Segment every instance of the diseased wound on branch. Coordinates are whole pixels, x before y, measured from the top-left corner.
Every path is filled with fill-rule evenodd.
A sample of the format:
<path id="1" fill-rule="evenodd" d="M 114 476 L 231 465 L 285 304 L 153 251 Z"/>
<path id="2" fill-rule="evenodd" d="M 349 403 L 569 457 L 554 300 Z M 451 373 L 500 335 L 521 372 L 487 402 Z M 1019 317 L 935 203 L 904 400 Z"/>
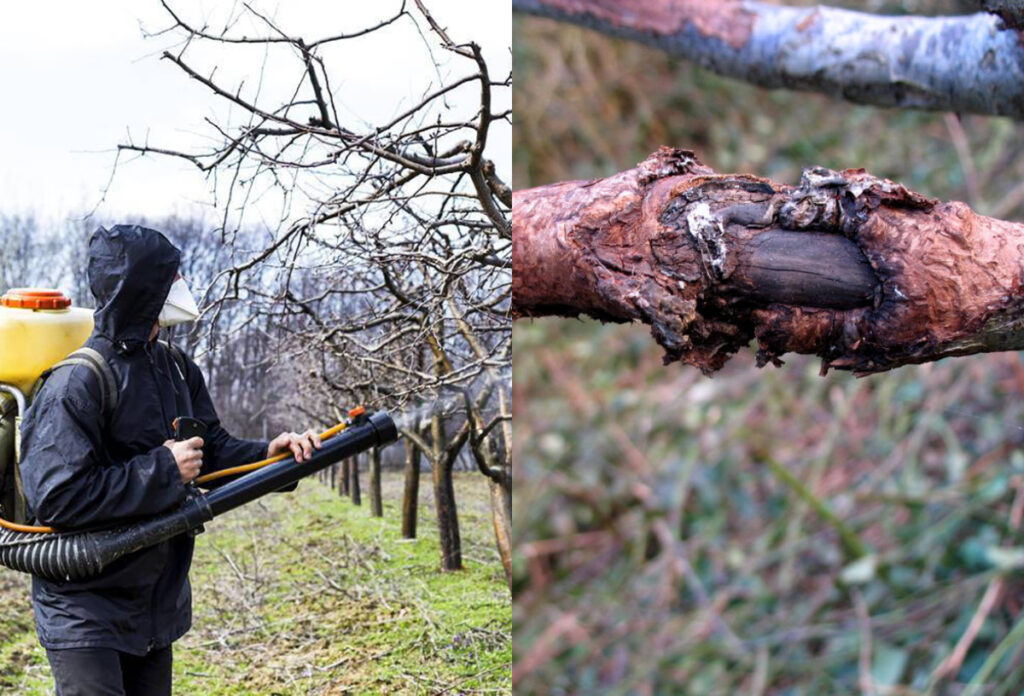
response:
<path id="1" fill-rule="evenodd" d="M 589 315 L 604 321 L 648 323 L 668 362 L 679 360 L 712 374 L 735 352 L 756 338 L 759 364 L 778 363 L 786 351 L 822 356 L 823 372 L 832 367 L 867 374 L 955 355 L 1024 348 L 1024 226 L 978 215 L 961 202 L 939 202 L 856 168 L 837 172 L 820 168 L 807 169 L 797 187 L 749 175 L 715 173 L 687 150 L 663 148 L 632 169 L 604 179 L 560 183 L 514 193 L 512 309 L 516 317 Z"/>

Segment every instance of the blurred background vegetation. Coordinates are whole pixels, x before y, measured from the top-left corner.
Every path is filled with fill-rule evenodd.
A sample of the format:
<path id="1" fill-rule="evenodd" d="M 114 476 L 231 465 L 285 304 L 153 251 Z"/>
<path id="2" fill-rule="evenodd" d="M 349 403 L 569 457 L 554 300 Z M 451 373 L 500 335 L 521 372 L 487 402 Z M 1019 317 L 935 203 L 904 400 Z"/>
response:
<path id="1" fill-rule="evenodd" d="M 746 350 L 711 380 L 680 364 L 662 366 L 660 351 L 643 326 L 602 325 L 591 320 L 518 321 L 514 331 L 515 419 L 515 691 L 526 694 L 1002 694 L 1024 694 L 1024 532 L 1024 417 L 1024 360 L 1015 352 L 954 359 L 861 379 L 835 372 L 821 379 L 816 360 L 791 356 L 783 368 L 757 370 Z M 964 200 L 984 214 L 1024 221 L 1024 127 L 1007 119 L 864 108 L 814 94 L 763 90 L 728 80 L 644 47 L 550 21 L 518 16 L 514 26 L 515 188 L 608 175 L 633 166 L 662 144 L 690 148 L 718 172 L 749 172 L 796 184 L 804 166 L 862 167 L 938 198 Z M 966 11 L 971 2 L 831 2 L 871 12 L 936 14 Z"/>

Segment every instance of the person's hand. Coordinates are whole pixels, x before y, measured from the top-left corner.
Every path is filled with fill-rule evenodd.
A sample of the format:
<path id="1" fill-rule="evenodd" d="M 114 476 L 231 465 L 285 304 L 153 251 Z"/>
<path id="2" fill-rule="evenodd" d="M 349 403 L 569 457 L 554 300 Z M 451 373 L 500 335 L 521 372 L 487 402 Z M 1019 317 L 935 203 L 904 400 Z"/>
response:
<path id="1" fill-rule="evenodd" d="M 303 433 L 285 432 L 279 435 L 270 442 L 268 450 L 268 457 L 290 452 L 294 455 L 296 462 L 302 462 L 311 457 L 313 449 L 321 449 L 321 438 L 310 429 Z"/>
<path id="2" fill-rule="evenodd" d="M 202 449 L 204 442 L 201 437 L 194 437 L 184 441 L 167 440 L 164 444 L 172 453 L 177 464 L 182 482 L 188 484 L 198 476 L 202 463 L 203 454 Z"/>

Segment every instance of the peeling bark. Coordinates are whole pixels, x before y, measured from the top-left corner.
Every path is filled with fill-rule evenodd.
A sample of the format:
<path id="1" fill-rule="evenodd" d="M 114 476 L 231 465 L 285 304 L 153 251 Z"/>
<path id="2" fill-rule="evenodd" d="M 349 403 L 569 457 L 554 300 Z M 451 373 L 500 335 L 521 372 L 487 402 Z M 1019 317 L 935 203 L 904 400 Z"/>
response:
<path id="1" fill-rule="evenodd" d="M 816 91 L 855 102 L 876 105 L 1024 117 L 1024 55 L 1020 35 L 998 16 L 986 13 L 951 17 L 882 16 L 828 7 L 787 7 L 746 0 L 513 0 L 514 10 L 581 25 L 609 35 L 634 40 L 695 62 L 718 73 L 765 87 Z M 1018 7 L 1002 11 L 1002 17 L 1020 16 L 1019 2 L 1012 0 L 985 0 L 991 5 Z"/>
<path id="2" fill-rule="evenodd" d="M 759 364 L 778 363 L 785 352 L 816 354 L 823 358 L 823 372 L 832 367 L 867 374 L 955 355 L 1024 348 L 1024 226 L 980 216 L 960 202 L 941 203 L 857 168 L 837 172 L 821 168 L 807 169 L 797 187 L 749 175 L 714 173 L 687 150 L 663 148 L 635 168 L 605 179 L 560 183 L 514 193 L 512 310 L 516 317 L 585 314 L 605 321 L 649 323 L 668 363 L 678 360 L 712 374 L 739 349 L 756 338 Z"/>

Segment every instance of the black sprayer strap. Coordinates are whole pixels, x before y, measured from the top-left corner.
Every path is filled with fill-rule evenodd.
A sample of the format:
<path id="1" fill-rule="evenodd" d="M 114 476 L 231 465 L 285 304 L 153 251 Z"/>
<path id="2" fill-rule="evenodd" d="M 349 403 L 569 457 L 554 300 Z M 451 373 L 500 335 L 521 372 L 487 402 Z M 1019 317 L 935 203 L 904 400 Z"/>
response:
<path id="1" fill-rule="evenodd" d="M 112 413 L 117 405 L 119 392 L 117 386 L 117 380 L 112 369 L 102 354 L 88 346 L 83 346 L 44 372 L 40 379 L 39 384 L 55 370 L 63 366 L 72 366 L 79 365 L 87 367 L 97 376 L 101 386 L 101 411 L 106 416 Z"/>

